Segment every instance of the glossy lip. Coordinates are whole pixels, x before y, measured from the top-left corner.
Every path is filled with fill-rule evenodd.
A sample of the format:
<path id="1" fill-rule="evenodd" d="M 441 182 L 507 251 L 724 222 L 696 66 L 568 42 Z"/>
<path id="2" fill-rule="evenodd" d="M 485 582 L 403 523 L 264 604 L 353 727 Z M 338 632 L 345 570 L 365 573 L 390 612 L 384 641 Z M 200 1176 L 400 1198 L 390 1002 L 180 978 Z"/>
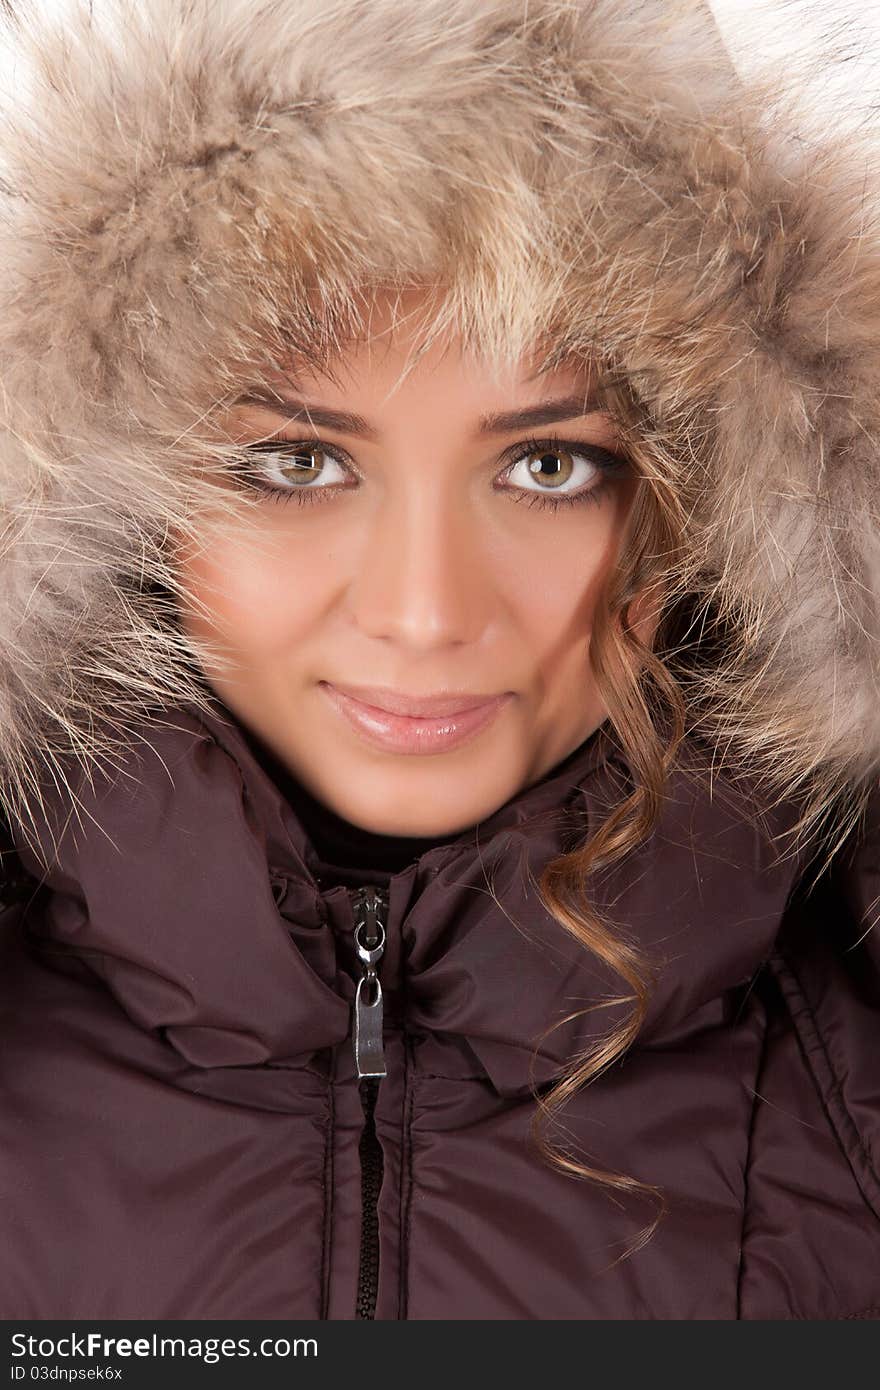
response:
<path id="1" fill-rule="evenodd" d="M 338 692 L 372 708 L 381 711 L 421 719 L 437 719 L 482 707 L 503 696 L 492 693 L 488 694 L 475 694 L 448 690 L 425 696 L 411 696 L 388 687 L 368 687 L 349 684 L 341 685 L 328 682 L 321 682 Z"/>
<path id="2" fill-rule="evenodd" d="M 455 714 L 422 718 L 392 712 L 363 702 L 326 682 L 320 682 L 321 686 L 338 712 L 345 716 L 354 729 L 372 745 L 386 751 L 407 754 L 424 754 L 445 751 L 469 741 L 487 726 L 512 697 L 512 692 L 482 700 L 480 704 Z"/>

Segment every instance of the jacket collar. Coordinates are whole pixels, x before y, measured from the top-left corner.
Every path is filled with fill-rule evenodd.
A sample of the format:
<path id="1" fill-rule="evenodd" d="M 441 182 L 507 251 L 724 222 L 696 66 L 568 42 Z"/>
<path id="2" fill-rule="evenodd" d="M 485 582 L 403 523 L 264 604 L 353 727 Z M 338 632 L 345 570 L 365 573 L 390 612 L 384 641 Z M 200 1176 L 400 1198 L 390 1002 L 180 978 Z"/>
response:
<path id="1" fill-rule="evenodd" d="M 352 946 L 352 890 L 340 885 L 323 889 L 313 873 L 314 851 L 293 809 L 259 763 L 236 721 L 219 703 L 209 718 L 183 706 L 149 728 L 123 775 L 79 787 L 79 825 L 67 824 L 45 880 L 53 890 L 29 930 L 50 963 L 73 955 L 100 979 L 132 1021 L 171 1045 L 186 1070 L 301 1063 L 348 1037 L 357 969 Z M 382 982 L 393 1014 L 406 987 L 406 1028 L 463 1037 L 500 1094 L 528 1091 L 534 1043 L 551 1022 L 569 1019 L 540 1043 L 533 1075 L 541 1083 L 628 1010 L 621 980 L 559 926 L 539 901 L 536 884 L 545 863 L 588 833 L 627 790 L 627 763 L 604 726 L 550 774 L 512 799 L 477 827 L 431 850 L 388 880 L 389 913 Z M 745 982 L 769 952 L 798 867 L 791 859 L 779 863 L 742 795 L 717 785 L 710 797 L 700 776 L 700 755 L 689 749 L 681 770 L 673 773 L 659 829 L 628 858 L 590 883 L 596 904 L 645 954 L 663 962 L 642 1040 L 723 1019 L 725 992 Z M 46 843 L 66 804 L 47 801 Z M 789 807 L 776 811 L 776 829 L 791 820 Z M 29 849 L 18 845 L 28 869 L 37 868 Z"/>
<path id="2" fill-rule="evenodd" d="M 605 763 L 614 764 L 626 776 L 629 767 L 608 725 L 603 725 L 538 781 L 525 788 L 479 824 L 454 836 L 438 837 L 439 842 L 413 855 L 423 869 L 434 870 L 476 848 L 488 849 L 497 836 L 538 819 L 557 818 L 564 824 L 569 805 L 577 800 L 580 786 Z M 306 879 L 316 889 L 325 879 L 326 864 L 311 838 L 304 818 L 300 816 L 285 789 L 290 779 L 274 774 L 261 753 L 261 745 L 218 698 L 209 699 L 210 715 L 200 715 L 193 705 L 187 708 L 239 768 L 248 793 L 266 826 L 282 832 L 273 846 L 279 874 Z M 363 872 L 363 882 L 387 882 L 403 873 Z M 362 876 L 352 874 L 352 881 Z"/>

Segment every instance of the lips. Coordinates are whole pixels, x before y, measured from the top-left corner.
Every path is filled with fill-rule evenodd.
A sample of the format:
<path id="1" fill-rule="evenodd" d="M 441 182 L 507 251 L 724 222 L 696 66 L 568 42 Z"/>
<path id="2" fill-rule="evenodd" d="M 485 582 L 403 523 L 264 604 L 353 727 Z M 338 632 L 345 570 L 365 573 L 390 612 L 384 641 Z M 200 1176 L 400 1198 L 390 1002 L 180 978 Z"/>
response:
<path id="1" fill-rule="evenodd" d="M 345 684 L 331 686 L 337 691 L 373 708 L 386 712 L 419 719 L 436 719 L 459 714 L 482 707 L 502 697 L 496 694 L 472 694 L 457 692 L 442 692 L 427 696 L 410 696 L 385 687 L 365 687 Z"/>
<path id="2" fill-rule="evenodd" d="M 383 751 L 404 754 L 426 754 L 444 752 L 471 740 L 491 723 L 512 698 L 512 692 L 490 697 L 444 695 L 430 698 L 434 704 L 459 704 L 457 712 L 421 717 L 399 713 L 362 701 L 350 693 L 355 687 L 337 687 L 322 681 L 320 686 L 335 709 L 365 742 Z M 372 687 L 368 692 L 371 698 L 394 699 L 413 709 L 414 700 L 383 692 L 377 693 L 378 688 Z M 429 702 L 421 700 L 422 709 Z M 467 708 L 459 707 L 467 700 Z"/>

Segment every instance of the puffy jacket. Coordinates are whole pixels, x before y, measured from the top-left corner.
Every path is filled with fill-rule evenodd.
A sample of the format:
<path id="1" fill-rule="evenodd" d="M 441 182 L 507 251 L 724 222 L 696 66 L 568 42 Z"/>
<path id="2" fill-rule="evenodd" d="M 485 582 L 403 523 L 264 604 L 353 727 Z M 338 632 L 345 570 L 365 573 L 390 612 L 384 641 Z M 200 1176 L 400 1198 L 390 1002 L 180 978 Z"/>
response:
<path id="1" fill-rule="evenodd" d="M 604 726 L 564 763 L 480 825 L 394 874 L 328 875 L 294 814 L 236 724 L 220 707 L 211 722 L 182 710 L 143 750 L 136 777 L 99 783 L 82 809 L 112 833 L 63 837 L 52 872 L 4 917 L 0 1182 L 4 1207 L 0 1305 L 6 1318 L 734 1319 L 880 1317 L 880 1089 L 876 1068 L 880 974 L 874 938 L 858 942 L 878 876 L 877 837 L 832 891 L 797 905 L 798 861 L 772 854 L 747 799 L 718 783 L 710 799 L 691 775 L 701 757 L 691 744 L 652 838 L 602 885 L 602 902 L 662 967 L 642 1033 L 624 1061 L 578 1093 L 563 1111 L 570 1152 L 663 1189 L 668 1211 L 644 1248 L 619 1261 L 655 1209 L 553 1169 L 527 1140 L 535 1098 L 569 1055 L 610 1024 L 606 1006 L 563 1024 L 533 1050 L 547 1024 L 620 994 L 620 985 L 542 909 L 529 879 L 575 829 L 588 830 L 627 778 L 627 766 Z M 371 922 L 380 925 L 384 1076 L 358 1080 L 353 1043 L 354 999 Z M 38 861 L 22 846 L 23 866 L 37 874 Z"/>
<path id="2" fill-rule="evenodd" d="M 800 139 L 778 90 L 741 83 L 705 7 L 685 1 L 365 0 L 152 0 L 147 7 L 81 1 L 63 26 L 24 7 L 0 19 L 7 62 L 0 85 L 0 802 L 8 829 L 0 936 L 0 1312 L 5 1318 L 746 1319 L 876 1318 L 880 1312 L 880 965 L 874 928 L 880 875 L 880 532 L 880 253 L 871 131 Z M 588 880 L 597 911 L 654 969 L 646 1014 L 630 1047 L 565 1103 L 549 1136 L 571 1159 L 619 1180 L 616 1186 L 555 1167 L 532 1141 L 536 1107 L 568 1064 L 631 1014 L 627 983 L 549 914 L 536 887 L 545 864 L 584 843 L 640 784 L 641 770 L 611 721 L 481 823 L 383 871 L 322 857 L 290 770 L 276 775 L 251 736 L 204 684 L 177 620 L 170 534 L 204 504 L 208 466 L 229 461 L 208 421 L 215 406 L 250 383 L 267 344 L 309 339 L 316 305 L 344 311 L 364 285 L 451 280 L 483 344 L 525 342 L 537 323 L 575 355 L 599 348 L 631 413 L 643 479 L 661 488 L 682 535 L 667 576 L 694 607 L 689 639 L 670 653 L 689 714 L 650 833 Z"/>

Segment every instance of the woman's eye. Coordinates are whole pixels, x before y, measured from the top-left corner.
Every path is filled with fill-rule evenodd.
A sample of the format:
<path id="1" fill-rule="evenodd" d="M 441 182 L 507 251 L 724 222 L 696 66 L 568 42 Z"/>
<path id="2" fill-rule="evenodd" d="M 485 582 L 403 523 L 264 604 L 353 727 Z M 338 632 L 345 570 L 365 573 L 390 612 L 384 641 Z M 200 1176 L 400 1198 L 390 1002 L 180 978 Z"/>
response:
<path id="1" fill-rule="evenodd" d="M 506 471 L 506 479 L 514 482 L 514 489 L 540 496 L 540 502 L 547 505 L 596 501 L 612 476 L 625 470 L 625 462 L 620 456 L 599 446 L 567 441 L 545 440 L 518 446 L 513 462 Z"/>
<path id="2" fill-rule="evenodd" d="M 248 446 L 247 454 L 257 453 L 262 456 L 260 463 L 246 468 L 248 479 L 257 486 L 273 492 L 291 492 L 308 489 L 316 490 L 344 480 L 349 472 L 329 449 L 319 441 L 290 442 L 276 441 L 259 441 Z"/>

